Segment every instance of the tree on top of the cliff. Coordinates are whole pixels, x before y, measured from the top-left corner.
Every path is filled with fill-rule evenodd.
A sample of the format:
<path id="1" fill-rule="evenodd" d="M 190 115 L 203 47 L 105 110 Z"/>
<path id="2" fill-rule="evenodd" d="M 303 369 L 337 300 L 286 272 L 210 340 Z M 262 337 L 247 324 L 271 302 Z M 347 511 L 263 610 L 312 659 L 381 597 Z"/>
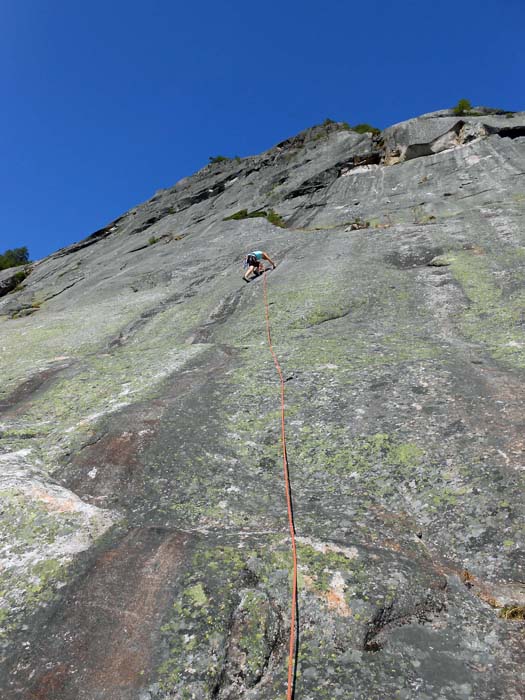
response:
<path id="1" fill-rule="evenodd" d="M 28 248 L 24 246 L 19 248 L 6 250 L 4 253 L 0 254 L 0 270 L 23 265 L 29 263 L 29 255 Z"/>
<path id="2" fill-rule="evenodd" d="M 467 99 L 460 99 L 457 104 L 453 109 L 455 115 L 461 116 L 471 111 L 472 107 L 471 102 Z"/>

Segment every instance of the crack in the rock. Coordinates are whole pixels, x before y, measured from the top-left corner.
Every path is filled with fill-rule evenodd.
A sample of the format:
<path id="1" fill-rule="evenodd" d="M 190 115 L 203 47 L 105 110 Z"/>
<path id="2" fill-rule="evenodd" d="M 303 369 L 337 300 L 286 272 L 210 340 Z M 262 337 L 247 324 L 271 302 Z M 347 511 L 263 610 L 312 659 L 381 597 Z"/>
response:
<path id="1" fill-rule="evenodd" d="M 264 634 L 267 644 L 261 666 L 250 680 L 245 669 L 237 667 L 236 662 L 232 658 L 235 635 L 236 615 L 244 613 L 240 608 L 242 601 L 241 596 L 232 611 L 227 626 L 228 633 L 224 645 L 224 655 L 221 668 L 217 676 L 215 683 L 210 692 L 210 700 L 232 700 L 241 696 L 248 690 L 252 691 L 260 684 L 267 673 L 272 659 L 277 655 L 284 641 L 282 613 L 276 603 L 267 595 L 269 605 L 275 617 L 277 628 L 274 635 L 269 638 Z M 244 584 L 254 591 L 258 591 L 259 579 L 253 571 L 246 570 Z M 233 666 L 233 673 L 229 666 L 230 662 Z"/>
<path id="2" fill-rule="evenodd" d="M 83 281 L 86 278 L 82 277 L 75 280 L 70 284 L 66 286 L 58 292 L 55 293 L 43 299 L 42 303 L 46 302 L 58 296 L 69 289 L 76 285 L 79 282 Z"/>
<path id="3" fill-rule="evenodd" d="M 494 190 L 490 188 L 479 191 L 464 196 L 456 198 L 459 200 L 462 200 L 476 196 L 487 192 L 491 192 Z"/>
<path id="4" fill-rule="evenodd" d="M 351 313 L 351 309 L 347 311 L 340 314 L 336 314 L 330 315 L 322 319 L 315 323 L 310 324 L 308 327 L 313 328 L 311 327 L 316 327 L 328 322 L 336 320 L 347 317 Z"/>
<path id="5" fill-rule="evenodd" d="M 79 242 L 60 250 L 50 256 L 50 259 L 60 258 L 78 251 L 90 246 L 110 236 L 117 229 L 117 224 L 123 220 L 126 215 L 118 218 L 107 226 L 95 232 Z"/>
<path id="6" fill-rule="evenodd" d="M 252 171 L 245 173 L 242 170 L 238 172 L 231 174 L 226 178 L 216 183 L 211 187 L 206 188 L 199 191 L 196 194 L 187 196 L 182 198 L 172 213 L 179 213 L 189 208 L 194 205 L 218 196 L 223 193 L 228 185 L 241 175 L 248 176 Z"/>
<path id="7" fill-rule="evenodd" d="M 384 637 L 388 631 L 398 627 L 415 623 L 422 624 L 432 621 L 435 615 L 440 613 L 444 610 L 446 606 L 445 602 L 436 599 L 429 594 L 425 600 L 412 606 L 407 612 L 403 612 L 395 613 L 395 601 L 381 607 L 373 618 L 368 624 L 363 643 L 363 648 L 365 651 L 374 652 L 381 650 L 385 643 Z"/>
<path id="8" fill-rule="evenodd" d="M 319 190 L 326 189 L 341 176 L 360 166 L 374 164 L 380 164 L 381 156 L 381 151 L 373 151 L 353 156 L 337 163 L 324 171 L 304 181 L 295 189 L 285 195 L 284 199 L 287 200 L 310 194 Z"/>
<path id="9" fill-rule="evenodd" d="M 157 305 L 143 312 L 138 319 L 130 323 L 125 327 L 107 344 L 107 348 L 110 349 L 121 347 L 135 334 L 140 330 L 153 318 L 174 306 L 183 303 L 185 299 L 193 297 L 197 293 L 192 289 L 208 279 L 207 277 L 201 277 L 192 281 L 186 291 L 182 292 L 178 292 L 165 299 Z"/>
<path id="10" fill-rule="evenodd" d="M 231 316 L 235 311 L 241 299 L 241 291 L 239 290 L 230 294 L 221 301 L 216 309 L 211 313 L 209 320 L 202 324 L 193 335 L 192 344 L 199 344 L 206 343 L 212 331 L 215 326 L 224 324 Z"/>
<path id="11" fill-rule="evenodd" d="M 109 434 L 106 432 L 104 432 L 101 434 L 93 440 L 85 443 L 79 448 L 78 452 L 80 452 L 88 448 L 97 444 L 107 436 Z"/>

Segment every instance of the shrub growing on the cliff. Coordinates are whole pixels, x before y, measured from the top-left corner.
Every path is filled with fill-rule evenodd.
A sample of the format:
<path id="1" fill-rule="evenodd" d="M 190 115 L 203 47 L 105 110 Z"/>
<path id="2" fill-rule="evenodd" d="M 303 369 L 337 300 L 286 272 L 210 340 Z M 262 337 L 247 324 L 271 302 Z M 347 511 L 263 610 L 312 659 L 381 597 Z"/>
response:
<path id="1" fill-rule="evenodd" d="M 361 134 L 367 133 L 371 133 L 375 135 L 381 133 L 380 129 L 374 127 L 367 123 L 360 123 L 350 128 L 355 132 Z"/>
<path id="2" fill-rule="evenodd" d="M 237 163 L 241 163 L 242 160 L 240 156 L 237 155 L 233 157 L 228 157 L 220 155 L 215 156 L 209 156 L 209 164 L 223 163 L 235 161 Z"/>
<path id="3" fill-rule="evenodd" d="M 472 111 L 472 107 L 471 102 L 467 99 L 460 99 L 457 104 L 453 109 L 453 113 L 458 116 L 466 115 L 465 114 Z"/>
<path id="4" fill-rule="evenodd" d="M 28 276 L 30 272 L 30 268 L 25 268 L 25 269 L 18 272 L 16 274 L 14 277 L 14 281 L 16 285 L 15 287 L 15 291 L 19 291 L 22 287 L 21 288 L 22 283 Z"/>
<path id="5" fill-rule="evenodd" d="M 28 248 L 24 246 L 19 248 L 6 250 L 4 253 L 0 254 L 0 270 L 23 265 L 29 263 L 29 257 Z"/>
<path id="6" fill-rule="evenodd" d="M 285 226 L 285 222 L 279 214 L 271 209 L 267 211 L 261 210 L 250 212 L 246 209 L 243 209 L 223 219 L 224 221 L 235 220 L 241 220 L 249 218 L 254 218 L 265 217 L 272 224 L 276 226 L 283 227 Z"/>
<path id="7" fill-rule="evenodd" d="M 272 224 L 279 227 L 285 227 L 285 222 L 281 216 L 276 212 L 270 209 L 267 214 L 267 220 Z"/>
<path id="8" fill-rule="evenodd" d="M 267 212 L 260 210 L 250 212 L 249 213 L 247 209 L 243 209 L 223 219 L 224 221 L 233 220 L 242 220 L 248 218 L 254 218 L 267 217 Z"/>

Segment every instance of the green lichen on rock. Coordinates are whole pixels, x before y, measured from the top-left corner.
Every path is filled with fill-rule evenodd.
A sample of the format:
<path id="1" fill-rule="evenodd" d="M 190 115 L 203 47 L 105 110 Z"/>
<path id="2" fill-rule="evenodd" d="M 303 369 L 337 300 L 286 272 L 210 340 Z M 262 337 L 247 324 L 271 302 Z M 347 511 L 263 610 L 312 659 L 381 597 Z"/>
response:
<path id="1" fill-rule="evenodd" d="M 68 513 L 52 513 L 46 508 L 44 503 L 30 499 L 14 488 L 12 489 L 0 491 L 1 509 L 1 521 L 5 531 L 3 539 L 4 544 L 11 552 L 20 555 L 29 550 L 36 544 L 45 545 L 54 543 L 58 537 L 66 537 L 76 531 L 77 517 Z"/>
<path id="2" fill-rule="evenodd" d="M 35 563 L 18 567 L 14 566 L 0 573 L 0 597 L 2 601 L 0 608 L 0 638 L 4 638 L 20 626 L 22 620 L 39 608 L 43 607 L 53 600 L 57 593 L 58 588 L 67 580 L 68 568 L 66 560 L 46 559 Z"/>
<path id="3" fill-rule="evenodd" d="M 70 557 L 64 552 L 59 554 L 61 548 L 80 528 L 79 516 L 73 513 L 50 512 L 43 502 L 32 499 L 15 489 L 1 491 L 0 496 L 2 504 L 0 518 L 0 543 L 3 566 L 0 576 L 0 588 L 3 592 L 1 606 L 2 616 L 4 623 L 3 634 L 17 625 L 21 617 L 39 605 L 46 603 L 53 598 L 57 584 L 61 583 L 65 578 Z"/>
<path id="4" fill-rule="evenodd" d="M 174 694 L 181 697 L 211 697 L 223 688 L 234 687 L 240 692 L 254 688 L 264 676 L 264 685 L 277 693 L 286 676 L 287 668 L 286 620 L 289 614 L 292 562 L 287 537 L 271 536 L 264 539 L 253 539 L 242 546 L 199 544 L 180 582 L 180 587 L 168 621 L 163 629 L 163 647 L 168 650 L 159 670 L 161 687 L 168 697 Z M 336 572 L 343 572 L 346 578 L 354 580 L 354 586 L 348 586 L 348 595 L 358 596 L 357 587 L 362 579 L 363 562 L 353 560 L 357 552 L 342 553 L 328 549 L 324 546 L 302 543 L 298 547 L 302 605 L 311 604 L 329 610 L 324 596 L 330 589 Z M 307 653 L 301 644 L 302 663 L 316 663 L 316 652 Z M 355 603 L 363 616 L 368 608 Z M 352 625 L 363 625 L 358 616 Z M 330 645 L 331 653 L 341 655 Z M 304 586 L 306 576 L 312 584 Z"/>
<path id="5" fill-rule="evenodd" d="M 323 426 L 302 426 L 293 442 L 294 459 L 300 464 L 302 473 L 307 474 L 311 472 L 315 474 L 325 473 L 336 477 L 356 473 L 361 473 L 374 480 L 373 472 L 378 463 L 383 463 L 387 468 L 396 467 L 408 473 L 421 462 L 424 454 L 423 450 L 413 443 L 400 443 L 387 434 L 378 434 L 356 438 L 352 438 L 348 431 L 341 427 L 331 426 L 327 429 Z"/>
<path id="6" fill-rule="evenodd" d="M 515 285 L 506 284 L 509 290 L 505 290 L 499 281 L 498 268 L 487 256 L 466 251 L 455 253 L 451 266 L 454 276 L 461 285 L 470 302 L 469 308 L 463 313 L 461 321 L 463 331 L 467 337 L 484 344 L 495 359 L 518 369 L 525 369 L 525 334 L 523 328 L 523 309 L 525 305 L 525 294 L 522 290 L 522 279 L 519 275 L 519 270 L 513 273 L 517 277 Z"/>
<path id="7" fill-rule="evenodd" d="M 187 591 L 187 595 L 195 606 L 204 606 L 207 601 L 207 597 L 203 588 L 202 583 L 198 583 L 191 587 Z"/>
<path id="8" fill-rule="evenodd" d="M 187 697 L 192 698 L 192 693 L 202 692 L 201 698 L 209 696 L 216 685 L 225 659 L 225 647 L 228 636 L 228 621 L 238 600 L 238 589 L 245 566 L 244 553 L 230 546 L 219 546 L 208 550 L 204 547 L 198 547 L 192 558 L 191 566 L 180 582 L 179 594 L 173 605 L 170 617 L 162 629 L 164 644 L 169 651 L 158 670 L 161 687 L 171 693 L 187 693 Z"/>
<path id="9" fill-rule="evenodd" d="M 117 411 L 131 402 L 149 395 L 154 391 L 154 387 L 164 380 L 166 376 L 203 351 L 202 345 L 189 346 L 181 342 L 195 324 L 195 310 L 189 306 L 184 311 L 177 313 L 177 333 L 173 331 L 173 310 L 168 309 L 151 322 L 148 331 L 139 332 L 131 343 L 107 352 L 86 356 L 78 370 L 63 378 L 58 377 L 43 395 L 34 398 L 22 414 L 17 417 L 17 424 L 25 428 L 9 429 L 1 434 L 7 447 L 13 450 L 20 447 L 20 433 L 31 433 L 35 436 L 34 447 L 39 450 L 51 470 L 58 456 L 86 439 L 93 422 L 105 414 Z M 154 343 L 151 337 L 153 331 L 155 336 Z"/>
<path id="10" fill-rule="evenodd" d="M 224 682 L 234 686 L 241 684 L 248 689 L 255 687 L 267 670 L 276 646 L 280 641 L 280 630 L 281 620 L 275 605 L 264 590 L 247 589 L 241 592 L 241 600 L 234 613 L 230 634 Z"/>
<path id="11" fill-rule="evenodd" d="M 299 543 L 297 550 L 299 563 L 303 579 L 305 574 L 312 578 L 314 589 L 320 592 L 328 592 L 334 575 L 337 572 L 359 571 L 362 565 L 361 561 L 355 561 L 354 557 L 357 557 L 357 550 L 352 555 L 344 554 L 339 551 L 330 550 L 328 547 L 318 547 L 308 544 Z"/>
<path id="12" fill-rule="evenodd" d="M 3 487 L 0 491 L 0 585 L 2 592 L 0 607 L 3 624 L 3 634 L 18 627 L 21 621 L 52 600 L 62 584 L 69 576 L 69 567 L 75 553 L 87 548 L 94 539 L 105 531 L 111 523 L 111 517 L 95 507 L 86 505 L 75 495 L 55 483 L 47 482 L 45 475 L 38 465 L 31 463 L 28 449 L 18 453 L 0 453 Z"/>

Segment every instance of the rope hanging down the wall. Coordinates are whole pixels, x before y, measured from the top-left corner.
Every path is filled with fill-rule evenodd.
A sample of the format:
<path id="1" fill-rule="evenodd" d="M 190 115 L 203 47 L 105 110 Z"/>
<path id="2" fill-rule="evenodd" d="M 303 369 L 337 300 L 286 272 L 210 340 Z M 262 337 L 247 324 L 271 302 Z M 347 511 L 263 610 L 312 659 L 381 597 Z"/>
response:
<path id="1" fill-rule="evenodd" d="M 267 273 L 263 272 L 263 290 L 267 337 L 269 348 L 279 377 L 281 400 L 281 441 L 283 461 L 283 468 L 291 545 L 293 562 L 292 592 L 288 668 L 287 700 L 293 700 L 294 696 L 296 647 L 298 635 L 297 622 L 297 553 L 291 489 L 287 456 L 285 424 L 285 384 L 282 370 L 272 344 L 270 326 L 267 284 Z"/>

